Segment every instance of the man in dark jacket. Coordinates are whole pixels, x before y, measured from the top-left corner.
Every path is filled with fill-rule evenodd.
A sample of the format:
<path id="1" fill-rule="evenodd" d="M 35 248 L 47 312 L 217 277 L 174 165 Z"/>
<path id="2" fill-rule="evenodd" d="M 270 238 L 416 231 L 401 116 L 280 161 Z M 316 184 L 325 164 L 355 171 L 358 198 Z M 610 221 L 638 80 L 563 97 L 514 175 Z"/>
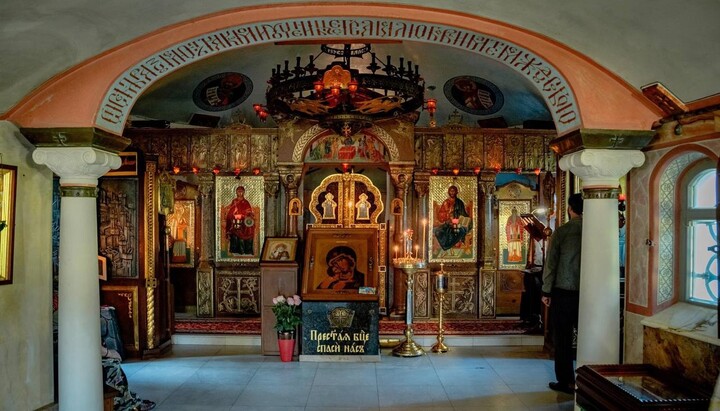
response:
<path id="1" fill-rule="evenodd" d="M 557 381 L 548 383 L 551 389 L 572 394 L 575 387 L 575 374 L 573 364 L 573 330 L 577 328 L 578 320 L 580 269 L 581 255 L 583 199 L 581 194 L 577 193 L 571 195 L 568 200 L 568 212 L 570 220 L 558 228 L 550 239 L 548 253 L 543 273 L 542 302 L 550 308 L 550 321 L 554 343 L 555 353 L 555 372 Z"/>

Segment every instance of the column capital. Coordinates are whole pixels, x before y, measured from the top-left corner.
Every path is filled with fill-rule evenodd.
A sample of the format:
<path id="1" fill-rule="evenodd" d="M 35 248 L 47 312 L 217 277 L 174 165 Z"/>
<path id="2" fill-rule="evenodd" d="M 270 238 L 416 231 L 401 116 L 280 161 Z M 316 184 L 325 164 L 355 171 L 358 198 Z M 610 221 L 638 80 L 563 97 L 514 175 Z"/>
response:
<path id="1" fill-rule="evenodd" d="M 215 186 L 215 182 L 213 174 L 209 173 L 198 173 L 198 183 L 200 193 L 202 198 L 208 198 L 211 194 Z"/>
<path id="2" fill-rule="evenodd" d="M 570 171 L 575 175 L 581 178 L 583 182 L 583 187 L 618 187 L 619 179 L 623 176 L 632 168 L 641 166 L 645 160 L 645 155 L 639 150 L 584 149 L 567 155 L 562 157 L 559 162 L 560 168 L 565 171 Z"/>
<path id="3" fill-rule="evenodd" d="M 418 197 L 422 198 L 428 195 L 429 189 L 429 180 L 430 172 L 416 171 L 414 174 L 414 187 Z"/>
<path id="4" fill-rule="evenodd" d="M 300 184 L 300 180 L 302 176 L 302 163 L 277 163 L 277 172 L 279 177 L 279 181 L 286 189 L 291 190 L 296 190 Z"/>
<path id="5" fill-rule="evenodd" d="M 410 163 L 398 162 L 393 163 L 389 163 L 390 167 L 389 171 L 391 178 L 392 183 L 395 188 L 403 191 L 404 192 L 410 184 L 413 177 L 414 164 Z"/>
<path id="6" fill-rule="evenodd" d="M 46 166 L 60 177 L 60 184 L 64 186 L 96 186 L 98 178 L 110 170 L 119 168 L 121 164 L 120 158 L 117 154 L 90 147 L 39 147 L 32 153 L 32 158 L 37 164 Z"/>
<path id="7" fill-rule="evenodd" d="M 556 153 L 562 156 L 578 151 L 590 149 L 640 150 L 647 146 L 655 135 L 655 130 L 622 130 L 600 129 L 580 129 L 558 138 L 553 139 L 549 144 L 550 148 Z"/>

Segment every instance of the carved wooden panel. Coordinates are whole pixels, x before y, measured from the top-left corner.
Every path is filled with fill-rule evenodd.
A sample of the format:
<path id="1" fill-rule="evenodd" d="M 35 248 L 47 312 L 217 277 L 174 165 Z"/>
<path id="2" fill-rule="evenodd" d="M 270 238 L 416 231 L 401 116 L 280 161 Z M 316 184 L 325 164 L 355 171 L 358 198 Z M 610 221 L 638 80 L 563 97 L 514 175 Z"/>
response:
<path id="1" fill-rule="evenodd" d="M 481 313 L 481 317 L 486 318 L 491 318 L 495 317 L 495 313 L 496 271 L 483 270 L 481 273 Z"/>
<path id="2" fill-rule="evenodd" d="M 505 159 L 504 168 L 509 170 L 522 169 L 524 168 L 524 138 L 520 135 L 508 135 L 505 139 Z"/>
<path id="3" fill-rule="evenodd" d="M 545 149 L 543 136 L 536 136 L 531 135 L 523 137 L 525 141 L 524 168 L 528 170 L 542 169 L 545 167 L 544 158 Z"/>
<path id="4" fill-rule="evenodd" d="M 463 134 L 446 134 L 444 140 L 444 148 L 445 156 L 444 167 L 445 169 L 462 168 L 464 163 L 463 154 L 464 150 L 463 143 Z"/>
<path id="5" fill-rule="evenodd" d="M 171 150 L 171 156 L 170 163 L 182 169 L 188 170 L 191 168 L 189 151 L 190 147 L 190 141 L 189 137 L 184 135 L 180 135 L 170 140 Z"/>
<path id="6" fill-rule="evenodd" d="M 213 307 L 214 309 L 214 298 L 213 275 L 212 270 L 207 270 L 199 269 L 197 272 L 197 317 L 212 317 L 214 314 Z"/>
<path id="7" fill-rule="evenodd" d="M 251 162 L 253 168 L 259 168 L 265 171 L 269 171 L 274 168 L 271 160 L 273 157 L 271 151 L 271 139 L 264 135 L 252 135 L 251 143 L 252 145 L 252 153 Z"/>
<path id="8" fill-rule="evenodd" d="M 192 137 L 191 150 L 191 160 L 192 166 L 196 167 L 203 170 L 213 167 L 209 166 L 210 148 L 211 135 L 201 135 Z"/>
<path id="9" fill-rule="evenodd" d="M 414 282 L 413 286 L 414 290 L 414 305 L 413 309 L 414 317 L 421 318 L 428 317 L 429 315 L 428 309 L 430 298 L 430 293 L 432 292 L 429 286 L 429 271 L 425 270 L 418 270 L 415 274 Z"/>
<path id="10" fill-rule="evenodd" d="M 229 166 L 232 170 L 238 169 L 241 170 L 246 170 L 251 169 L 250 164 L 248 147 L 250 147 L 249 140 L 250 136 L 245 134 L 235 134 L 230 136 L 230 146 L 232 153 Z"/>
<path id="11" fill-rule="evenodd" d="M 454 271 L 449 273 L 448 289 L 446 295 L 446 300 L 449 305 L 444 307 L 447 309 L 444 313 L 449 318 L 476 318 L 478 313 L 478 288 L 477 275 L 475 271 L 459 272 Z M 433 315 L 436 315 L 437 306 L 433 304 Z"/>
<path id="12" fill-rule="evenodd" d="M 505 162 L 504 159 L 504 138 L 500 135 L 489 134 L 485 136 L 485 144 L 486 149 L 485 154 L 485 167 L 491 169 L 502 169 Z"/>
<path id="13" fill-rule="evenodd" d="M 465 151 L 464 156 L 465 160 L 464 169 L 471 170 L 477 167 L 482 169 L 484 166 L 483 156 L 484 148 L 484 142 L 481 135 L 465 135 Z"/>
<path id="14" fill-rule="evenodd" d="M 138 274 L 138 249 L 139 245 L 138 216 L 138 179 L 128 178 L 117 179 L 105 178 L 99 181 L 98 205 L 100 218 L 98 227 L 99 237 L 99 254 L 105 256 L 109 262 L 108 272 L 111 279 L 124 278 L 136 278 Z"/>
<path id="15" fill-rule="evenodd" d="M 166 170 L 170 168 L 170 153 L 168 139 L 166 138 L 148 138 L 148 146 L 146 153 L 150 153 L 158 155 L 158 168 Z"/>
<path id="16" fill-rule="evenodd" d="M 217 307 L 216 312 L 218 316 L 247 315 L 254 315 L 260 313 L 260 272 L 247 272 L 242 274 L 230 271 L 218 271 L 216 277 L 216 295 Z"/>
<path id="17" fill-rule="evenodd" d="M 443 168 L 442 156 L 443 144 L 443 140 L 441 136 L 433 136 L 431 137 L 426 137 L 424 146 L 425 150 L 425 169 L 439 168 Z"/>
<path id="18" fill-rule="evenodd" d="M 218 133 L 210 135 L 210 145 L 209 149 L 210 157 L 207 167 L 212 168 L 218 166 L 223 169 L 227 169 L 229 153 L 229 139 L 227 135 L 223 133 Z"/>

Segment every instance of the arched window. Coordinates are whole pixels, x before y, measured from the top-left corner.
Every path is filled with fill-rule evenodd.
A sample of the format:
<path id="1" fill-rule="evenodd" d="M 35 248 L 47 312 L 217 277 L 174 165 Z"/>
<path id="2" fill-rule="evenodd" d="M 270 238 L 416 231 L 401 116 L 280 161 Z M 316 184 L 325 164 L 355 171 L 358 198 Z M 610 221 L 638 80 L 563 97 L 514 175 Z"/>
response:
<path id="1" fill-rule="evenodd" d="M 716 192 L 716 171 L 715 166 L 710 160 L 698 162 L 691 166 L 680 180 L 680 215 L 682 223 L 679 227 L 679 236 L 682 240 L 680 249 L 681 259 L 679 264 L 682 295 L 687 302 L 711 305 L 718 305 L 718 263 L 717 258 L 718 236 L 718 230 L 715 212 L 715 207 L 717 203 Z"/>

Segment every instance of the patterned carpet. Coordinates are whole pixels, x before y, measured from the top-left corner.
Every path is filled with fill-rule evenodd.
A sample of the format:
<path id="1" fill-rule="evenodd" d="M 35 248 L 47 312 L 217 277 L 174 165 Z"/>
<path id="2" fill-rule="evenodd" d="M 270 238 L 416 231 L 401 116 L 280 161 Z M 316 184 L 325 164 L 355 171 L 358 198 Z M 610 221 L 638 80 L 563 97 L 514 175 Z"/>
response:
<path id="1" fill-rule="evenodd" d="M 260 318 L 176 318 L 174 332 L 179 333 L 235 334 L 244 335 L 260 335 L 261 331 Z M 533 332 L 519 320 L 496 319 L 492 320 L 451 320 L 443 320 L 446 335 L 485 335 L 508 334 L 527 334 Z M 380 335 L 397 335 L 402 334 L 405 328 L 404 320 L 384 319 L 380 320 Z M 416 335 L 436 335 L 438 327 L 437 320 L 419 320 L 414 322 L 414 331 Z"/>

